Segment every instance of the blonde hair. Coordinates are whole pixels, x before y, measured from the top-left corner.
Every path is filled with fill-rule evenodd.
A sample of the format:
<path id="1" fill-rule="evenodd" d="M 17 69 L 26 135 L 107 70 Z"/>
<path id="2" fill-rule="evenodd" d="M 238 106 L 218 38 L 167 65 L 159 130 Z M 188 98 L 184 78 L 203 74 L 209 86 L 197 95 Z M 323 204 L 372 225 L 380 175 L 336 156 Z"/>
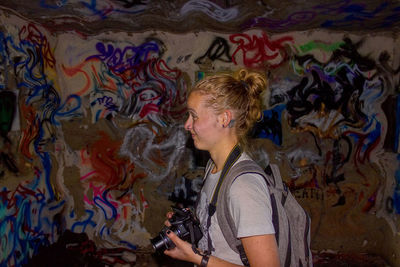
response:
<path id="1" fill-rule="evenodd" d="M 247 146 L 247 134 L 251 129 L 256 121 L 262 117 L 262 110 L 261 95 L 267 88 L 268 83 L 264 75 L 258 72 L 250 72 L 244 69 L 242 69 L 230 75 L 226 74 L 220 74 L 206 77 L 197 83 L 191 92 L 196 92 L 207 96 L 207 106 L 215 110 L 216 114 L 220 114 L 226 109 L 233 111 L 234 127 L 239 140 L 240 145 L 245 149 Z"/>

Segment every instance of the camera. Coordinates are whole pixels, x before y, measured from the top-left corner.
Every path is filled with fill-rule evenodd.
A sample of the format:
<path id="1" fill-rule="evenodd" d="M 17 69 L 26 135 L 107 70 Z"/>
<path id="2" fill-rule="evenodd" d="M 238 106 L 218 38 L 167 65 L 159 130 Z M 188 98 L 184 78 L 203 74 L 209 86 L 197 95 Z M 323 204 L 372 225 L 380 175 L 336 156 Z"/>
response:
<path id="1" fill-rule="evenodd" d="M 174 232 L 177 236 L 183 240 L 190 242 L 192 244 L 196 244 L 201 239 L 203 235 L 200 228 L 199 223 L 197 219 L 193 214 L 190 209 L 181 209 L 174 207 L 172 207 L 174 214 L 169 220 L 172 226 L 168 227 L 164 227 L 157 236 L 150 240 L 151 243 L 155 252 L 159 252 L 161 253 L 167 250 L 174 248 L 175 246 L 171 239 L 167 236 L 166 232 L 169 230 Z"/>

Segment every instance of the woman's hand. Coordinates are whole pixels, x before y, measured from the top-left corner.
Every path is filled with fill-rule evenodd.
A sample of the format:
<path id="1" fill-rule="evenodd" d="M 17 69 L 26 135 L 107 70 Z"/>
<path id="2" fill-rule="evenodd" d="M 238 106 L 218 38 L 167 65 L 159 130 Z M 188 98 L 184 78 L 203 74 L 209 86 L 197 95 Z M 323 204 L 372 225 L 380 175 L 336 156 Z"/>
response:
<path id="1" fill-rule="evenodd" d="M 171 219 L 174 214 L 174 212 L 170 211 L 172 212 L 168 212 L 166 215 L 167 219 L 168 220 L 164 221 L 164 225 L 168 226 L 166 227 L 171 227 L 171 224 L 169 220 Z"/>
<path id="2" fill-rule="evenodd" d="M 194 253 L 193 249 L 191 244 L 179 238 L 176 234 L 171 231 L 167 231 L 167 235 L 174 243 L 176 247 L 172 249 L 164 251 L 164 254 L 176 259 L 193 263 L 198 266 L 201 264 L 202 256 L 198 254 Z M 234 267 L 239 267 L 241 266 L 223 260 L 214 256 L 210 256 L 209 261 L 207 266 Z"/>
<path id="3" fill-rule="evenodd" d="M 172 249 L 164 251 L 164 254 L 176 259 L 191 262 L 195 264 L 200 265 L 201 260 L 202 256 L 199 255 L 194 253 L 193 249 L 191 244 L 181 239 L 173 232 L 169 230 L 168 230 L 166 234 L 171 240 L 175 245 L 176 247 Z"/>

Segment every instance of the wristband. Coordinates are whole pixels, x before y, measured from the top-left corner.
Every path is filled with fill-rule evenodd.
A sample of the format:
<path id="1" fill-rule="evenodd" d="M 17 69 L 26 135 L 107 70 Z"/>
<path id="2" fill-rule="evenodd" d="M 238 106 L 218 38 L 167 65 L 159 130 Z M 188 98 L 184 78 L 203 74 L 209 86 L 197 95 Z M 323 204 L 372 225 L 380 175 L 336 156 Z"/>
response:
<path id="1" fill-rule="evenodd" d="M 209 255 L 204 255 L 202 258 L 201 262 L 199 267 L 207 267 L 209 259 Z"/>

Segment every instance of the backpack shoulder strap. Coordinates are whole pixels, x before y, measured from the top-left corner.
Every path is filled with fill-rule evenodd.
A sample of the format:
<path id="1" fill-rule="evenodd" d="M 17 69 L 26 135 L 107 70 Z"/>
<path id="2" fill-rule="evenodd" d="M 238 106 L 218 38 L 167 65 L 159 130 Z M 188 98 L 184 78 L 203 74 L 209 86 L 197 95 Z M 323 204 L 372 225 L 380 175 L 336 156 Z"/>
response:
<path id="1" fill-rule="evenodd" d="M 270 163 L 265 169 L 265 173 L 267 174 L 267 182 L 270 186 L 271 185 L 279 190 L 284 190 L 282 191 L 288 192 L 288 189 L 286 185 L 283 181 L 279 170 L 279 167 L 275 164 Z"/>
<path id="2" fill-rule="evenodd" d="M 257 174 L 261 175 L 268 183 L 270 179 L 264 172 L 260 166 L 255 162 L 251 160 L 244 160 L 235 164 L 231 169 L 225 178 L 224 182 L 221 186 L 216 207 L 217 207 L 217 215 L 218 223 L 225 239 L 231 248 L 231 249 L 240 254 L 243 262 L 244 250 L 240 240 L 236 238 L 237 234 L 237 230 L 235 226 L 234 222 L 229 210 L 228 193 L 233 182 L 240 176 L 244 174 L 250 173 Z"/>

